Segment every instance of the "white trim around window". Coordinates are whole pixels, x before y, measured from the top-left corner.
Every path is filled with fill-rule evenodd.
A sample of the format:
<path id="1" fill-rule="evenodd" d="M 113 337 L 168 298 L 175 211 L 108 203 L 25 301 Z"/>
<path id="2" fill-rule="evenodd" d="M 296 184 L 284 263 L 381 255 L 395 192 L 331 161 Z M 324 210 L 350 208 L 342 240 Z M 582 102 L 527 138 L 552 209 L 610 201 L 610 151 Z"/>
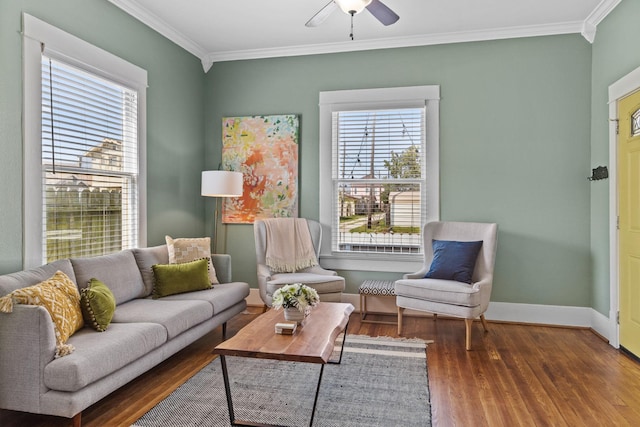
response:
<path id="1" fill-rule="evenodd" d="M 406 273 L 416 271 L 422 266 L 422 255 L 398 254 L 377 254 L 339 253 L 332 250 L 332 238 L 333 216 L 336 211 L 333 205 L 332 154 L 333 139 L 332 131 L 332 114 L 337 111 L 411 107 L 421 105 L 426 107 L 426 167 L 425 182 L 427 186 L 425 203 L 427 207 L 426 222 L 439 220 L 439 111 L 440 87 L 436 85 L 424 86 L 348 90 L 320 92 L 319 101 L 320 106 L 319 131 L 320 159 L 319 216 L 323 231 L 323 237 L 320 256 L 322 265 L 327 268 L 343 270 L 402 272 Z"/>
<path id="2" fill-rule="evenodd" d="M 43 263 L 42 238 L 43 229 L 42 211 L 41 160 L 41 140 L 42 136 L 41 113 L 42 92 L 41 85 L 41 69 L 42 53 L 61 59 L 67 63 L 137 91 L 138 95 L 138 186 L 138 246 L 146 246 L 146 103 L 147 71 L 34 17 L 25 13 L 23 17 L 23 97 L 23 136 L 24 158 L 23 175 L 24 197 L 23 234 L 24 244 L 23 265 L 24 269 L 38 266 Z"/>

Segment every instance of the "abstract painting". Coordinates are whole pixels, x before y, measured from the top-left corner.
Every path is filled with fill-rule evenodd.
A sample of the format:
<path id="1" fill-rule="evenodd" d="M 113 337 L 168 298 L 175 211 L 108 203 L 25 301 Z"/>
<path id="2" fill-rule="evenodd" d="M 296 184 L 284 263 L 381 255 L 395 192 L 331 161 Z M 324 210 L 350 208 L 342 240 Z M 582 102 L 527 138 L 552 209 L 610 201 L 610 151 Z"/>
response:
<path id="1" fill-rule="evenodd" d="M 252 223 L 257 219 L 298 216 L 298 155 L 299 121 L 297 115 L 269 115 L 264 116 L 230 117 L 223 118 L 222 129 L 222 165 L 224 170 L 238 171 L 243 173 L 243 196 L 234 198 L 225 198 L 222 219 L 224 223 Z"/>

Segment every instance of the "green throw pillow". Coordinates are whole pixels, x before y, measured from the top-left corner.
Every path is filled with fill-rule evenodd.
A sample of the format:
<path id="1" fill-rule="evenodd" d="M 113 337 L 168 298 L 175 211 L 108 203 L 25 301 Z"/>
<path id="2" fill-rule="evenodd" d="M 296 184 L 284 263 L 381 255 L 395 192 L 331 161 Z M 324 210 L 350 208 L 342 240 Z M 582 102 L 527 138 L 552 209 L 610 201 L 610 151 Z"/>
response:
<path id="1" fill-rule="evenodd" d="M 112 319 L 115 311 L 116 304 L 114 295 L 108 287 L 102 282 L 95 278 L 91 278 L 87 287 L 80 291 L 81 297 L 80 303 L 84 321 L 97 331 L 102 332 L 106 330 Z"/>
<path id="2" fill-rule="evenodd" d="M 197 260 L 178 264 L 157 264 L 152 266 L 154 277 L 153 299 L 175 294 L 208 289 L 212 287 L 208 274 L 208 262 L 207 258 Z"/>

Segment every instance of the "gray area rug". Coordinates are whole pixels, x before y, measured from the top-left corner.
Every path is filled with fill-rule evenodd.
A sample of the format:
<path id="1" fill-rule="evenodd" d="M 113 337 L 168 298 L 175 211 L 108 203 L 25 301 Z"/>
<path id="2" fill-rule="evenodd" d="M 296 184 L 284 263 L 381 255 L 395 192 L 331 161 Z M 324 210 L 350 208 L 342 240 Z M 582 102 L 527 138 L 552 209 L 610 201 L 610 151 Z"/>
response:
<path id="1" fill-rule="evenodd" d="M 325 365 L 313 426 L 351 426 L 355 427 L 378 426 L 418 426 L 422 427 L 431 426 L 431 412 L 426 363 L 426 342 L 419 340 L 403 340 L 388 338 L 374 338 L 349 335 L 346 340 L 342 363 Z M 236 419 L 288 426 L 309 426 L 320 366 L 316 364 L 262 360 L 227 356 L 227 364 Z M 220 360 L 216 359 L 181 386 L 137 421 L 134 427 L 230 426 Z M 332 358 L 339 356 L 336 351 Z"/>

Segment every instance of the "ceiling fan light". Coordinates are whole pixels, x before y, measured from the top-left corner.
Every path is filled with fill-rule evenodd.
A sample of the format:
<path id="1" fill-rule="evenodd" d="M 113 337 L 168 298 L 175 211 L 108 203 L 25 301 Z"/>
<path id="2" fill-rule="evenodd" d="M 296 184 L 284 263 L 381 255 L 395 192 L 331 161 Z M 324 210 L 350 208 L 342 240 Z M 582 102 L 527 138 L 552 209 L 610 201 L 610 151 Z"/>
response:
<path id="1" fill-rule="evenodd" d="M 336 4 L 340 7 L 342 11 L 348 14 L 357 14 L 361 12 L 370 4 L 372 0 L 334 0 Z"/>

